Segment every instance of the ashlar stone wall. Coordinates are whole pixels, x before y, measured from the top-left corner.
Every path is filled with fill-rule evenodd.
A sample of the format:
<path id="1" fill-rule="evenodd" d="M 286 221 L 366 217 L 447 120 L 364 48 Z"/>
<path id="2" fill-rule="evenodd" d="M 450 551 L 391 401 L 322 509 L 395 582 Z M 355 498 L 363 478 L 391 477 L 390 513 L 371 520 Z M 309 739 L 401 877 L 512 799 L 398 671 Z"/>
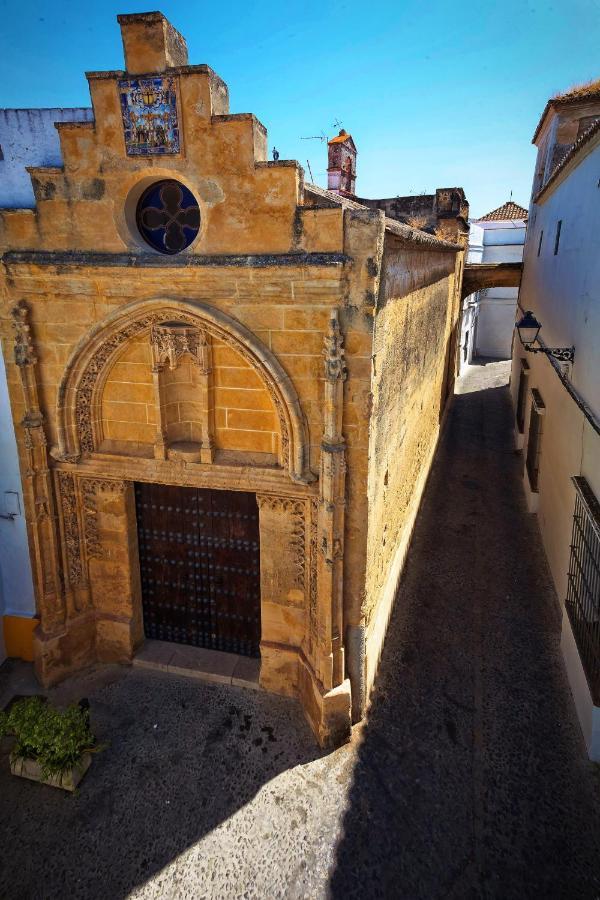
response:
<path id="1" fill-rule="evenodd" d="M 301 167 L 294 161 L 266 162 L 266 129 L 250 114 L 229 115 L 227 88 L 209 67 L 185 65 L 185 42 L 158 13 L 120 17 L 129 71 L 88 73 L 95 121 L 59 125 L 64 166 L 31 169 L 35 210 L 0 210 L 0 328 L 17 436 L 40 623 L 34 637 L 35 670 L 46 685 L 93 661 L 130 661 L 144 638 L 133 483 L 144 482 L 256 493 L 259 512 L 261 609 L 261 684 L 266 688 L 298 697 L 320 743 L 328 746 L 349 737 L 351 717 L 360 718 L 383 638 L 394 578 L 424 481 L 453 375 L 456 321 L 455 270 L 460 248 L 385 219 L 384 214 L 305 186 Z M 154 72 L 174 80 L 181 133 L 179 152 L 152 157 L 126 153 L 118 83 L 133 73 Z M 136 204 L 149 184 L 173 177 L 197 198 L 201 225 L 196 239 L 177 256 L 165 256 L 142 241 L 135 219 Z"/>
<path id="2" fill-rule="evenodd" d="M 389 238 L 384 252 L 382 282 L 373 340 L 373 403 L 369 445 L 368 530 L 364 612 L 366 635 L 366 679 L 368 691 L 373 682 L 393 602 L 403 603 L 398 586 L 412 531 L 453 384 L 456 361 L 455 338 L 459 312 L 457 271 L 462 254 L 430 253 L 420 255 L 409 252 L 396 240 Z"/>

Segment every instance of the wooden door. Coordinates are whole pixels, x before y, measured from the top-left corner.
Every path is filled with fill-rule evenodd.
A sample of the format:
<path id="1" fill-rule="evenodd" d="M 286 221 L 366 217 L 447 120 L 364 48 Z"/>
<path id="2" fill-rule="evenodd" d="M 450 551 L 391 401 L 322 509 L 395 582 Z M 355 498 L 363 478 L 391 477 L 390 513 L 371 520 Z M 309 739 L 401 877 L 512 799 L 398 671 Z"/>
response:
<path id="1" fill-rule="evenodd" d="M 135 487 L 144 625 L 146 637 L 254 656 L 259 656 L 260 628 L 260 567 L 258 510 L 255 493 L 190 488 L 166 485 L 137 483 Z"/>

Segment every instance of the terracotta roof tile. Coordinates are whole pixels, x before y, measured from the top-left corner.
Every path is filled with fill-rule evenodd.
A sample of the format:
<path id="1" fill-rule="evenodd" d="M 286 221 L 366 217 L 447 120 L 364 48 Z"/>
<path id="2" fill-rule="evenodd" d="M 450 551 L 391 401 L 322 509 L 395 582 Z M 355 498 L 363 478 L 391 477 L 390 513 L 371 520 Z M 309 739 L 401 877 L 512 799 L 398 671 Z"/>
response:
<path id="1" fill-rule="evenodd" d="M 596 96 L 600 97 L 600 77 L 583 84 L 575 86 L 564 92 L 559 93 L 550 99 L 554 101 L 565 102 L 573 100 L 578 100 Z"/>
<path id="2" fill-rule="evenodd" d="M 547 114 L 551 108 L 555 105 L 581 102 L 587 100 L 600 100 L 600 79 L 594 79 L 583 84 L 575 86 L 562 93 L 558 93 L 548 100 L 543 111 L 535 131 L 532 141 L 534 144 L 541 129 Z"/>
<path id="3" fill-rule="evenodd" d="M 328 144 L 343 143 L 349 140 L 353 140 L 351 134 L 347 133 L 342 129 L 339 134 L 328 141 Z"/>
<path id="4" fill-rule="evenodd" d="M 517 204 L 512 201 L 508 201 L 500 207 L 477 219 L 476 221 L 494 221 L 520 219 L 527 219 L 528 214 L 528 210 Z"/>
<path id="5" fill-rule="evenodd" d="M 449 241 L 438 238 L 423 231 L 384 216 L 385 230 L 396 235 L 422 248 L 435 250 L 456 252 L 462 250 L 462 246 Z M 343 196 L 310 183 L 305 183 L 305 196 L 323 202 L 328 206 L 339 206 L 345 209 L 352 209 L 373 212 L 380 212 Z"/>
<path id="6" fill-rule="evenodd" d="M 600 130 L 600 117 L 584 132 L 580 136 L 557 165 L 546 182 L 542 187 L 534 198 L 534 202 L 538 202 L 540 198 L 551 184 L 553 184 L 560 173 L 567 165 L 579 152 Z"/>

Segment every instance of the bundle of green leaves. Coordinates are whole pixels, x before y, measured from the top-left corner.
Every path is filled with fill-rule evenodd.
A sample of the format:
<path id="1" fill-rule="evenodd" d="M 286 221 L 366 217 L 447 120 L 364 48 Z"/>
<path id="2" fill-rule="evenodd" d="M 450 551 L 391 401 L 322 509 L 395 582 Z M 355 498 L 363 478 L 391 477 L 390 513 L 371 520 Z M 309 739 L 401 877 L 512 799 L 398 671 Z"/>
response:
<path id="1" fill-rule="evenodd" d="M 42 777 L 61 776 L 81 763 L 82 755 L 87 752 L 93 752 L 99 749 L 90 730 L 89 711 L 77 705 L 73 705 L 64 710 L 59 710 L 38 696 L 19 699 L 13 704 L 8 712 L 0 712 L 0 736 L 13 735 L 17 740 L 11 755 L 12 760 L 34 759 L 39 763 Z"/>

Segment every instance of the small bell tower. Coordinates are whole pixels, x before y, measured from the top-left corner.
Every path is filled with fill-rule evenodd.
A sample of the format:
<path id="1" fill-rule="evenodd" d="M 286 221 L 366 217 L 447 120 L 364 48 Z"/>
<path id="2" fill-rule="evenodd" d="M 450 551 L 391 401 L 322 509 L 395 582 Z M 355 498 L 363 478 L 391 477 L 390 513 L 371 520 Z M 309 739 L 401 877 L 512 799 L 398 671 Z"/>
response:
<path id="1" fill-rule="evenodd" d="M 328 189 L 344 196 L 351 197 L 355 196 L 356 168 L 357 151 L 351 135 L 342 129 L 337 136 L 328 141 Z"/>

